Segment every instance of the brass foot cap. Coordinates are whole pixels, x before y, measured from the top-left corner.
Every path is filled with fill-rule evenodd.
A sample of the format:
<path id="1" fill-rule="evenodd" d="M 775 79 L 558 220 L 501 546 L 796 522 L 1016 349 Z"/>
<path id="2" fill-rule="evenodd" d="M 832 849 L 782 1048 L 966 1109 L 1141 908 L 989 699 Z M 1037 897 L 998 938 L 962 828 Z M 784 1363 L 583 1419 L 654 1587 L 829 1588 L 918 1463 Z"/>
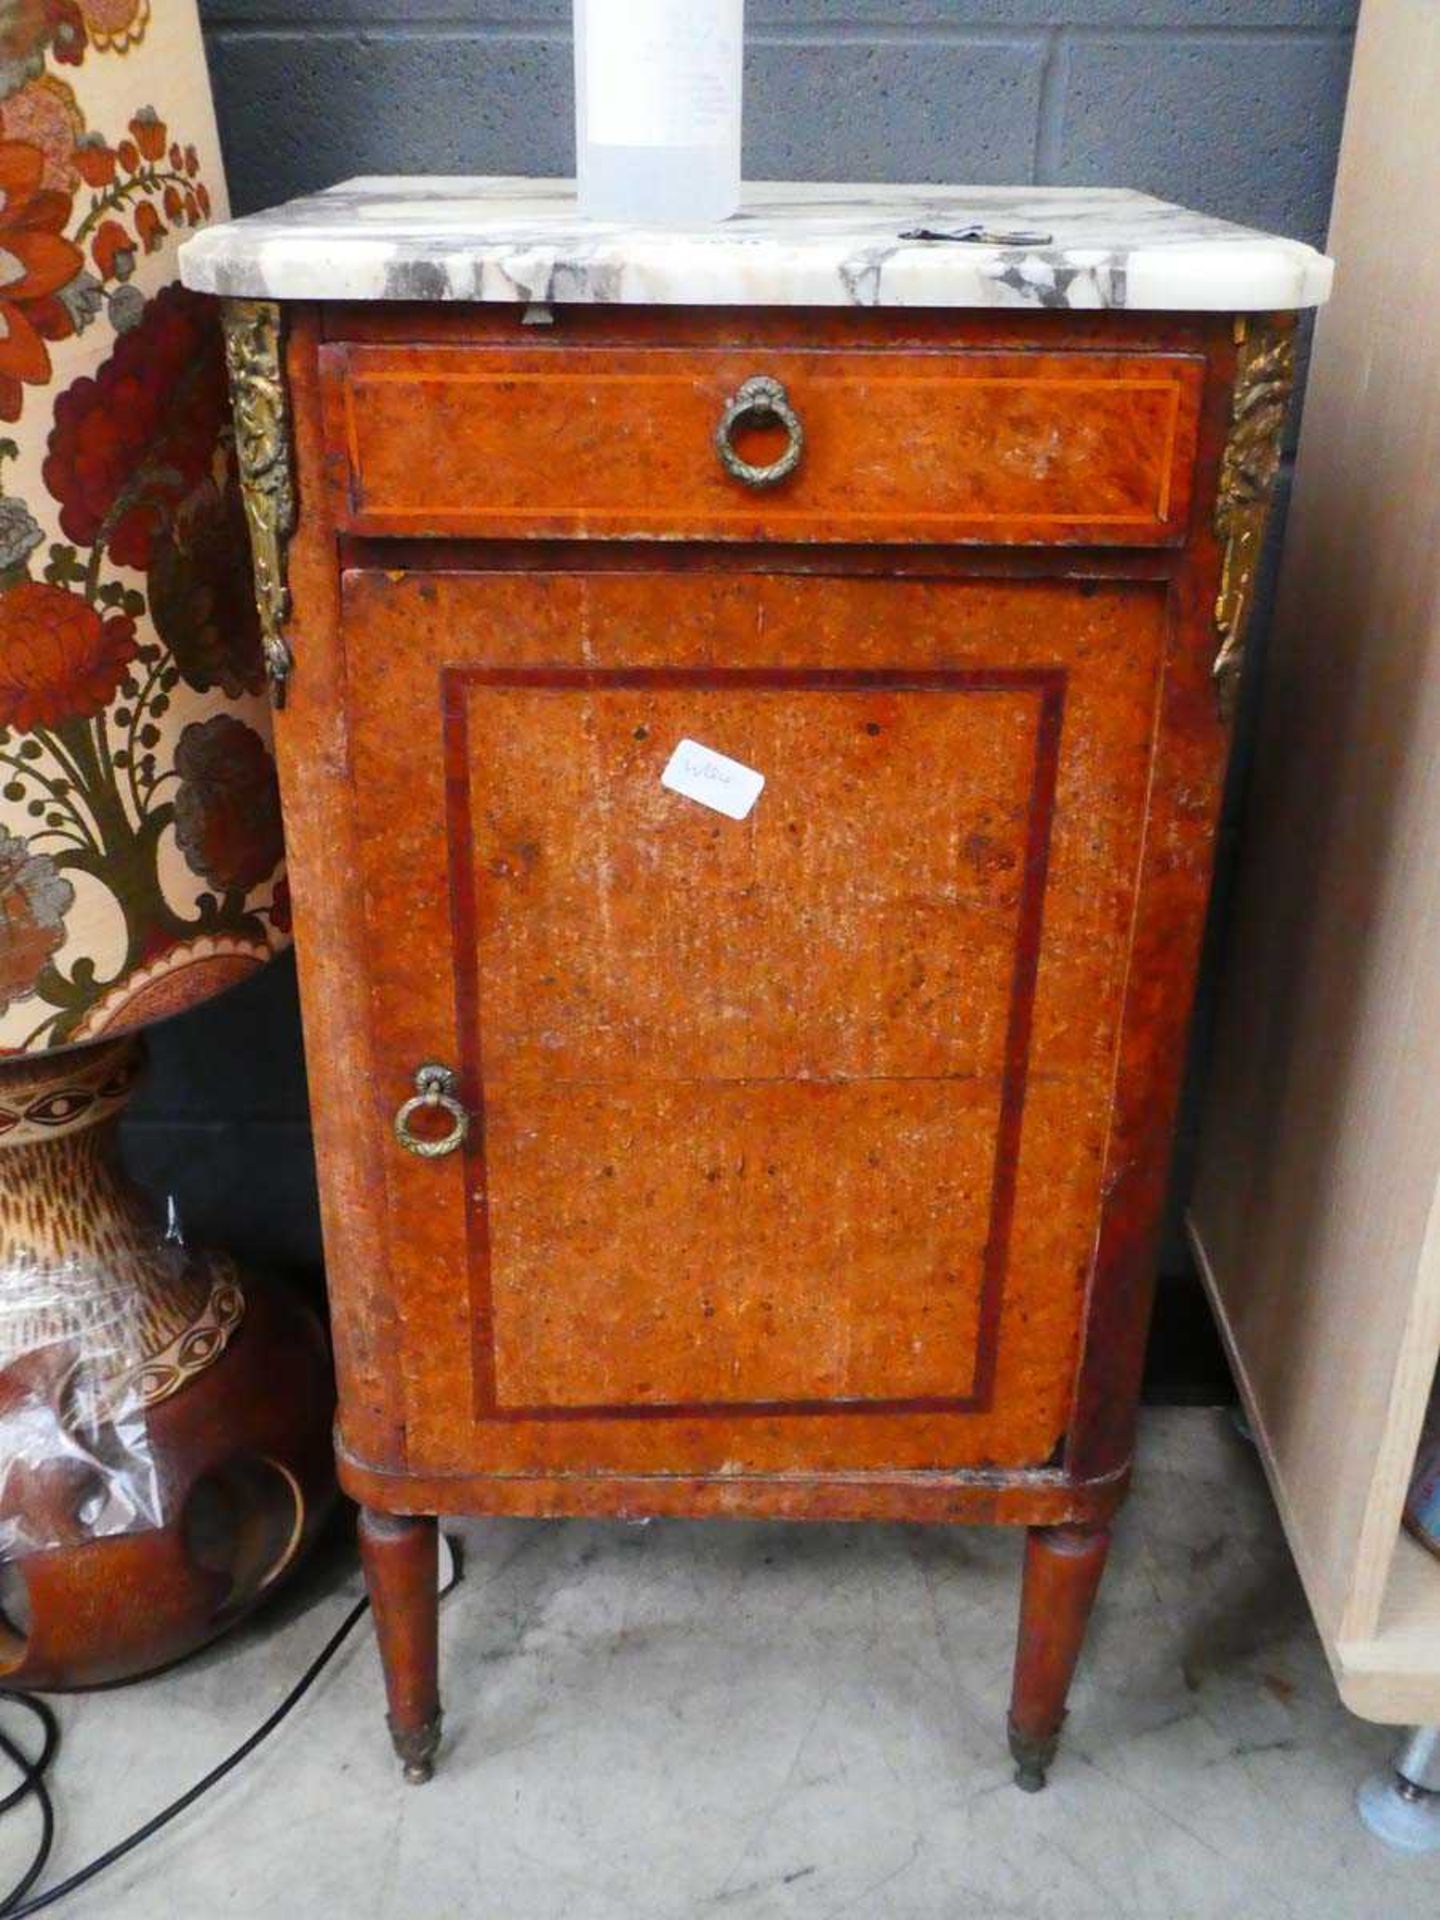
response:
<path id="1" fill-rule="evenodd" d="M 410 1785 L 423 1785 L 433 1778 L 435 1760 L 441 1741 L 442 1715 L 438 1712 L 426 1723 L 417 1729 L 397 1730 L 392 1717 L 388 1722 L 395 1753 L 402 1763 L 404 1780 Z"/>
<path id="2" fill-rule="evenodd" d="M 1010 1753 L 1016 1764 L 1014 1783 L 1022 1791 L 1033 1794 L 1046 1788 L 1048 1770 L 1055 1757 L 1058 1746 L 1058 1735 L 1038 1736 L 1022 1732 L 1011 1719 L 1007 1729 Z"/>

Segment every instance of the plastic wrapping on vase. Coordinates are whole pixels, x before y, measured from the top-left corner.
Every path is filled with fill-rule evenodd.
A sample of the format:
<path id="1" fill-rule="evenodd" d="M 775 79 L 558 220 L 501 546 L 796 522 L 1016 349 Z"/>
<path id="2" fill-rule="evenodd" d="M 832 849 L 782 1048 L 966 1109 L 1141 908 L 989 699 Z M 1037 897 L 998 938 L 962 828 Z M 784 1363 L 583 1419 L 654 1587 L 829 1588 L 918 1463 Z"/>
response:
<path id="1" fill-rule="evenodd" d="M 136 1376 L 143 1350 L 132 1298 L 77 1261 L 60 1267 L 11 1265 L 0 1279 L 0 1557 L 9 1558 L 68 1544 L 80 1537 L 109 1536 L 157 1524 L 158 1493 L 143 1401 Z"/>
<path id="2" fill-rule="evenodd" d="M 244 1295 L 228 1259 L 192 1253 L 179 1241 L 152 1233 L 102 1264 L 80 1257 L 51 1264 L 31 1258 L 12 1259 L 0 1276 L 0 1559 L 162 1525 L 162 1483 L 150 1437 L 150 1410 L 216 1357 L 244 1312 Z M 136 1288 L 135 1269 L 143 1264 L 146 1285 Z"/>
<path id="3" fill-rule="evenodd" d="M 13 1062 L 0 1077 L 0 1560 L 158 1525 L 163 1491 L 150 1438 L 152 1412 L 218 1358 L 244 1314 L 246 1300 L 233 1264 L 226 1256 L 192 1250 L 158 1212 L 125 1175 L 118 1159 L 115 1124 L 133 1089 L 141 1061 L 138 1047 L 124 1042 L 63 1057 Z"/>

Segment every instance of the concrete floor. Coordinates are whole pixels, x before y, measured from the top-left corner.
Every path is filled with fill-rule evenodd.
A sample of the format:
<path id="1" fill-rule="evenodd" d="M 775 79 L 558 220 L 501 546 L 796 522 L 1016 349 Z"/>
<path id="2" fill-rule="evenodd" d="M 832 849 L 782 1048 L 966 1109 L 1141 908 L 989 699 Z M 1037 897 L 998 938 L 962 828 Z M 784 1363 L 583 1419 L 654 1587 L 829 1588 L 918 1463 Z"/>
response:
<path id="1" fill-rule="evenodd" d="M 272 1743 L 180 1823 L 62 1911 L 73 1920 L 192 1920 L 201 1913 L 261 1920 L 700 1920 L 958 1920 L 973 1917 L 1370 1920 L 1440 1913 L 1440 1860 L 1391 1855 L 1357 1825 L 1352 1789 L 1391 1753 L 1392 1737 L 1340 1709 L 1254 1458 L 1220 1413 L 1171 1411 L 1147 1416 L 1136 1493 L 1124 1516 L 1050 1791 L 1032 1798 L 1012 1789 L 1002 1740 L 1020 1555 L 1017 1535 L 992 1531 L 739 1525 L 467 1524 L 468 1576 L 443 1609 L 442 1658 L 449 1716 L 441 1773 L 425 1790 L 404 1788 L 388 1757 L 375 1653 L 363 1629 Z M 82 1862 L 181 1790 L 260 1720 L 327 1636 L 359 1586 L 345 1558 L 320 1567 L 258 1623 L 175 1674 L 120 1692 L 64 1701 L 57 1875 Z M 21 1849 L 10 1821 L 0 1831 L 0 1880 Z"/>

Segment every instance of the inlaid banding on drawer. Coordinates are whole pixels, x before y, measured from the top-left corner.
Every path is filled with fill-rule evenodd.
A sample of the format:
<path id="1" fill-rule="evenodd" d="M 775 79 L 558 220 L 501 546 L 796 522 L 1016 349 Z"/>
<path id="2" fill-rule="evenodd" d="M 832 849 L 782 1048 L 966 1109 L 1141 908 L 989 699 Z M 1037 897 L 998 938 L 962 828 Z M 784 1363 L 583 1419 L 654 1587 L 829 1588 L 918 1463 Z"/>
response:
<path id="1" fill-rule="evenodd" d="M 327 435 L 339 486 L 338 519 L 351 532 L 375 536 L 519 537 L 1162 545 L 1180 542 L 1188 520 L 1204 362 L 1186 354 L 835 352 L 333 345 L 322 350 Z M 759 375 L 779 381 L 803 429 L 804 457 L 781 484 L 758 491 L 725 470 L 715 433 L 733 396 Z M 785 449 L 784 430 L 750 422 L 736 434 L 740 452 L 762 468 Z"/>

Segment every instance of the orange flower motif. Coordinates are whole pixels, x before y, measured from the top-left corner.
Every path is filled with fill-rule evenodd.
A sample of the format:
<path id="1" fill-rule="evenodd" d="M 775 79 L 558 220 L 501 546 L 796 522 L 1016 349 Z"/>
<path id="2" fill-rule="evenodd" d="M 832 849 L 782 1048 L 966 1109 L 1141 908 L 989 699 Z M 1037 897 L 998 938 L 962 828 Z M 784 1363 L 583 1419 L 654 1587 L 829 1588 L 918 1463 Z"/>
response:
<path id="1" fill-rule="evenodd" d="M 211 210 L 211 202 L 208 190 L 203 182 L 197 182 L 195 189 L 196 197 L 201 215 L 205 219 L 209 218 Z"/>
<path id="2" fill-rule="evenodd" d="M 36 56 L 41 54 L 50 25 L 46 0 L 9 0 L 0 16 L 0 64 L 7 66 L 27 65 L 33 61 L 36 70 L 40 63 Z"/>
<path id="3" fill-rule="evenodd" d="M 193 144 L 187 144 L 184 150 L 183 160 L 184 170 L 189 177 L 193 179 L 199 172 L 199 161 L 197 149 Z"/>
<path id="4" fill-rule="evenodd" d="M 128 122 L 128 129 L 144 159 L 151 161 L 161 160 L 165 155 L 167 143 L 167 130 L 165 122 L 160 120 L 153 107 L 145 107 Z"/>
<path id="5" fill-rule="evenodd" d="M 115 564 L 149 572 L 157 544 L 177 508 L 214 468 L 217 443 L 229 416 L 223 346 L 214 302 L 172 283 L 161 289 L 117 339 L 114 350 L 93 376 L 83 376 L 55 398 L 53 425 L 42 470 L 45 486 L 61 506 L 60 523 L 67 540 L 91 548 L 105 532 L 108 552 Z"/>
<path id="6" fill-rule="evenodd" d="M 42 187 L 45 157 L 38 149 L 22 142 L 0 141 L 0 418 L 13 421 L 20 416 L 24 384 L 41 385 L 51 378 L 51 361 L 45 341 L 67 337 L 74 332 L 74 320 L 57 295 L 84 267 L 84 256 L 63 234 L 71 213 L 71 196 Z"/>
<path id="7" fill-rule="evenodd" d="M 137 171 L 140 165 L 140 152 L 134 141 L 129 139 L 123 139 L 117 144 L 116 153 L 120 168 L 127 174 L 132 174 Z"/>
<path id="8" fill-rule="evenodd" d="M 293 929 L 293 914 L 289 878 L 282 878 L 276 885 L 268 915 L 275 930 L 279 933 L 288 935 Z"/>
<path id="9" fill-rule="evenodd" d="M 23 86 L 0 103 L 0 139 L 28 144 L 43 153 L 45 161 L 42 186 L 72 195 L 78 183 L 73 151 L 85 124 L 71 86 L 51 75 L 43 74 Z"/>
<path id="10" fill-rule="evenodd" d="M 87 45 L 87 35 L 85 23 L 76 0 L 45 0 L 45 9 L 51 36 L 51 51 L 58 62 L 74 66 L 82 64 Z"/>
<path id="11" fill-rule="evenodd" d="M 133 272 L 135 263 L 135 241 L 125 227 L 116 219 L 106 219 L 98 229 L 91 243 L 92 257 L 103 279 L 128 280 Z"/>
<path id="12" fill-rule="evenodd" d="M 225 712 L 202 723 L 189 723 L 181 733 L 175 752 L 175 768 L 181 779 L 175 795 L 175 836 L 190 869 L 220 890 L 247 892 L 269 877 L 283 858 L 284 846 L 274 762 L 264 742 L 252 728 Z"/>
<path id="13" fill-rule="evenodd" d="M 91 39 L 96 47 L 103 51 L 113 50 L 124 53 L 143 39 L 151 17 L 151 0 L 76 0 Z"/>
<path id="14" fill-rule="evenodd" d="M 153 253 L 159 249 L 168 230 L 151 202 L 142 200 L 136 207 L 134 216 L 136 230 L 146 253 Z"/>
<path id="15" fill-rule="evenodd" d="M 181 219 L 183 208 L 182 198 L 179 189 L 173 182 L 164 187 L 163 205 L 166 218 L 175 223 Z"/>
<path id="16" fill-rule="evenodd" d="M 41 971 L 65 939 L 64 918 L 74 901 L 74 889 L 47 854 L 32 852 L 25 842 L 0 830 L 0 929 L 5 937 L 0 943 L 0 1012 L 33 993 Z M 272 914 L 278 914 L 278 888 Z"/>
<path id="17" fill-rule="evenodd" d="M 133 620 L 119 614 L 106 619 L 82 596 L 49 583 L 22 580 L 0 595 L 0 727 L 13 727 L 22 732 L 57 727 L 72 719 L 89 719 L 104 710 L 114 696 L 128 666 L 138 653 Z"/>
<path id="18" fill-rule="evenodd" d="M 102 189 L 113 183 L 116 173 L 116 154 L 98 135 L 86 134 L 76 144 L 73 157 L 75 165 L 82 179 L 93 188 Z"/>

